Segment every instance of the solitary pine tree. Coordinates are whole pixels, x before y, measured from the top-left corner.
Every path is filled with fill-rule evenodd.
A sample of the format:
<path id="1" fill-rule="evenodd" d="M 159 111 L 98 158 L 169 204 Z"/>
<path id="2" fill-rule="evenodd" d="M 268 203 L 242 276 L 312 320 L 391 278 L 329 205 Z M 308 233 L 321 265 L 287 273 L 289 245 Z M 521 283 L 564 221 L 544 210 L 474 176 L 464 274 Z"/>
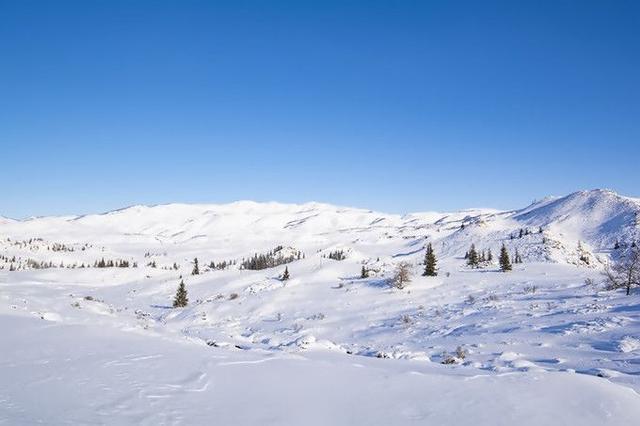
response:
<path id="1" fill-rule="evenodd" d="M 490 247 L 487 251 L 487 256 L 486 260 L 489 262 L 492 262 L 493 260 L 493 255 L 491 250 Z"/>
<path id="2" fill-rule="evenodd" d="M 369 276 L 369 272 L 363 264 L 361 271 L 361 277 L 362 279 L 370 277 Z"/>
<path id="3" fill-rule="evenodd" d="M 472 244 L 468 253 L 468 256 L 467 263 L 469 266 L 476 267 L 479 265 L 479 257 L 474 244 Z"/>
<path id="4" fill-rule="evenodd" d="M 503 272 L 511 271 L 512 270 L 512 266 L 509 258 L 509 254 L 504 244 L 503 243 L 500 253 L 499 259 L 500 267 Z"/>
<path id="5" fill-rule="evenodd" d="M 192 273 L 192 275 L 199 275 L 200 271 L 199 270 L 199 266 L 198 259 L 196 258 L 194 258 L 194 265 Z"/>
<path id="6" fill-rule="evenodd" d="M 431 243 L 429 243 L 426 250 L 425 259 L 425 268 L 423 276 L 437 276 L 437 270 L 436 266 L 437 262 Z"/>
<path id="7" fill-rule="evenodd" d="M 177 291 L 174 299 L 173 306 L 174 308 L 181 307 L 186 307 L 188 303 L 187 291 L 186 290 L 183 280 L 181 280 Z"/>
<path id="8" fill-rule="evenodd" d="M 285 270 L 281 278 L 282 281 L 285 281 L 289 279 L 290 277 L 289 270 L 288 272 L 288 267 L 285 267 Z"/>

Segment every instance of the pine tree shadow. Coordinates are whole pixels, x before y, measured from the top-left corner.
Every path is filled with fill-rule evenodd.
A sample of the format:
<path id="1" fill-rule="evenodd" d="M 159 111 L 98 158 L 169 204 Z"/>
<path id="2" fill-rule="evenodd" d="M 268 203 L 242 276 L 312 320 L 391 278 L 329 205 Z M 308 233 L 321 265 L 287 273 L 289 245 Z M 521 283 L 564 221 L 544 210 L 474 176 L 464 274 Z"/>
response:
<path id="1" fill-rule="evenodd" d="M 162 309 L 173 309 L 173 306 L 171 305 L 163 305 L 154 304 L 150 305 L 151 308 Z"/>
<path id="2" fill-rule="evenodd" d="M 378 278 L 376 279 L 367 279 L 365 280 L 365 284 L 370 287 L 377 288 L 389 288 L 393 287 L 392 281 L 390 279 L 386 278 Z"/>

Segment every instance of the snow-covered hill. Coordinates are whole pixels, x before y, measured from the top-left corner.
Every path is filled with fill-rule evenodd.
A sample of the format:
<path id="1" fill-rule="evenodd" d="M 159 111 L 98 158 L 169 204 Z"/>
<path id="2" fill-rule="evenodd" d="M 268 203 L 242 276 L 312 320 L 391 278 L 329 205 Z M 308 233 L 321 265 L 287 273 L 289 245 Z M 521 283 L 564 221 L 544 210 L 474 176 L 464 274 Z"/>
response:
<path id="1" fill-rule="evenodd" d="M 453 213 L 415 213 L 402 216 L 317 203 L 309 203 L 300 205 L 243 201 L 225 205 L 192 205 L 174 204 L 154 206 L 135 206 L 107 213 L 73 217 L 45 217 L 19 221 L 0 221 L 0 237 L 15 240 L 43 239 L 42 246 L 56 242 L 76 247 L 89 244 L 99 248 L 98 252 L 143 261 L 142 255 L 148 251 L 162 251 L 173 262 L 181 262 L 193 255 L 221 258 L 239 258 L 283 244 L 297 247 L 311 254 L 334 247 L 348 247 L 365 259 L 383 257 L 391 258 L 406 256 L 418 259 L 426 242 L 432 242 L 442 257 L 462 257 L 472 243 L 480 249 L 491 249 L 495 254 L 504 243 L 513 253 L 517 249 L 526 261 L 541 261 L 599 266 L 613 250 L 617 243 L 624 248 L 640 238 L 640 201 L 605 190 L 577 192 L 561 198 L 547 198 L 523 209 L 505 212 L 486 209 L 467 210 Z M 91 261 L 89 254 L 98 254 L 93 250 L 83 255 L 59 253 L 53 263 Z M 23 256 L 28 253 L 6 248 L 11 255 Z M 49 255 L 41 252 L 32 254 L 36 258 L 46 260 Z"/>
<path id="2" fill-rule="evenodd" d="M 398 215 L 313 203 L 298 205 L 244 201 L 225 205 L 187 205 L 135 206 L 102 214 L 0 221 L 0 332 L 5 338 L 0 365 L 0 397 L 0 424 L 52 423 L 205 424 L 214 415 L 225 424 L 420 424 L 473 419 L 479 424 L 507 424 L 495 419 L 517 419 L 518 423 L 611 424 L 630 424 L 639 417 L 640 296 L 605 290 L 599 284 L 602 265 L 640 239 L 638 219 L 640 201 L 601 189 L 545 199 L 514 211 L 476 209 L 450 213 L 429 212 Z M 500 273 L 495 259 L 502 245 L 524 257 L 511 273 Z M 399 262 L 409 263 L 413 280 L 401 291 L 387 281 Z M 438 258 L 438 277 L 422 277 L 422 263 L 427 243 L 432 243 Z M 495 257 L 477 269 L 467 267 L 463 256 L 471 244 Z M 190 298 L 187 308 L 172 308 L 173 294 L 183 280 Z M 51 404 L 35 404 L 38 391 L 56 395 Z M 310 415 L 319 405 L 332 414 L 325 416 Z M 280 399 L 296 404 L 288 412 Z M 286 266 L 292 278 L 280 280 Z M 579 387 L 579 399 L 566 391 Z M 510 400 L 514 388 L 523 397 Z M 496 404 L 496 396 L 513 404 Z M 197 257 L 199 274 L 193 274 Z"/>

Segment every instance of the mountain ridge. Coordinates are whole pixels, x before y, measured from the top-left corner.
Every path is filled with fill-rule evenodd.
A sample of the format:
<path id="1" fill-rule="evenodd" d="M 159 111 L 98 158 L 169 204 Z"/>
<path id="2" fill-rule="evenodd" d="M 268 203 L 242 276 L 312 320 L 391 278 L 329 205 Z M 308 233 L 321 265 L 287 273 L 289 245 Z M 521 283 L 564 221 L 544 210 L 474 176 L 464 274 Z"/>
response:
<path id="1" fill-rule="evenodd" d="M 434 244 L 441 256 L 456 258 L 463 256 L 471 244 L 496 253 L 503 244 L 527 261 L 581 264 L 592 267 L 604 264 L 616 245 L 628 246 L 640 238 L 640 200 L 620 195 L 610 190 L 597 189 L 574 192 L 563 197 L 546 197 L 524 208 L 512 210 L 480 209 L 466 209 L 455 212 L 419 212 L 402 215 L 314 202 L 295 204 L 272 202 L 263 203 L 245 200 L 226 204 L 196 204 L 172 203 L 149 206 L 135 205 L 102 213 L 76 216 L 50 216 L 21 221 L 0 221 L 0 235 L 15 239 L 41 238 L 69 243 L 89 243 L 110 247 L 131 254 L 141 246 L 152 248 L 156 245 L 177 244 L 197 250 L 220 250 L 227 253 L 267 250 L 281 244 L 294 246 L 316 251 L 334 247 L 350 247 L 359 252 L 373 246 L 383 247 L 397 240 L 393 248 L 375 254 L 395 256 L 404 253 L 414 253 L 416 262 L 427 242 Z"/>

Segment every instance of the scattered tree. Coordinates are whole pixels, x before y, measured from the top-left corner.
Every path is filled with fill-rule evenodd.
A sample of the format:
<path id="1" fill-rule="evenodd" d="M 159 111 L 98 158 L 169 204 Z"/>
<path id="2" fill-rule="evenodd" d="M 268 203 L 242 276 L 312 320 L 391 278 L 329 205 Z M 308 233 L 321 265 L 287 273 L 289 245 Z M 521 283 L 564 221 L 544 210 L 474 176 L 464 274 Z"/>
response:
<path id="1" fill-rule="evenodd" d="M 337 250 L 330 252 L 327 257 L 334 260 L 341 261 L 345 259 L 346 259 L 346 255 L 344 254 L 344 250 Z M 300 251 L 298 254 L 298 259 L 300 259 Z"/>
<path id="2" fill-rule="evenodd" d="M 194 258 L 194 263 L 193 261 L 194 266 L 192 271 L 192 275 L 198 275 L 200 274 L 199 267 L 198 259 L 196 258 Z"/>
<path id="3" fill-rule="evenodd" d="M 288 269 L 288 267 L 285 267 L 284 273 L 282 274 L 281 279 L 283 281 L 289 280 L 290 279 L 290 275 Z"/>
<path id="4" fill-rule="evenodd" d="M 612 265 L 608 265 L 605 269 L 605 275 L 608 288 L 612 289 L 625 288 L 626 290 L 626 295 L 630 295 L 632 285 L 633 286 L 640 286 L 640 249 L 634 248 Z"/>
<path id="5" fill-rule="evenodd" d="M 397 265 L 396 270 L 392 279 L 392 283 L 395 287 L 399 289 L 403 289 L 410 280 L 411 277 L 410 266 L 407 262 L 402 262 Z"/>
<path id="6" fill-rule="evenodd" d="M 188 297 L 184 282 L 181 280 L 174 299 L 173 306 L 174 308 L 181 307 L 186 307 L 188 303 Z"/>
<path id="7" fill-rule="evenodd" d="M 361 271 L 361 278 L 364 279 L 369 277 L 369 272 L 365 266 L 363 264 Z"/>
<path id="8" fill-rule="evenodd" d="M 479 266 L 479 257 L 474 244 L 472 244 L 468 253 L 468 257 L 467 262 L 468 265 L 475 268 Z"/>
<path id="9" fill-rule="evenodd" d="M 279 246 L 264 254 L 256 254 L 252 257 L 247 259 L 242 259 L 240 266 L 241 269 L 256 270 L 260 270 L 279 266 L 283 264 L 290 263 L 301 258 L 304 258 L 304 254 L 300 251 L 287 255 L 283 255 L 284 248 L 283 246 Z"/>
<path id="10" fill-rule="evenodd" d="M 437 260 L 431 243 L 429 243 L 426 248 L 425 261 L 425 269 L 422 276 L 437 276 L 437 266 L 436 268 Z"/>
<path id="11" fill-rule="evenodd" d="M 519 264 L 522 263 L 522 258 L 519 253 L 518 249 L 517 248 L 515 249 L 514 262 L 515 264 Z"/>
<path id="12" fill-rule="evenodd" d="M 509 258 L 509 254 L 507 250 L 505 245 L 503 244 L 501 248 L 499 259 L 500 267 L 503 272 L 511 271 L 512 270 L 512 266 Z"/>

